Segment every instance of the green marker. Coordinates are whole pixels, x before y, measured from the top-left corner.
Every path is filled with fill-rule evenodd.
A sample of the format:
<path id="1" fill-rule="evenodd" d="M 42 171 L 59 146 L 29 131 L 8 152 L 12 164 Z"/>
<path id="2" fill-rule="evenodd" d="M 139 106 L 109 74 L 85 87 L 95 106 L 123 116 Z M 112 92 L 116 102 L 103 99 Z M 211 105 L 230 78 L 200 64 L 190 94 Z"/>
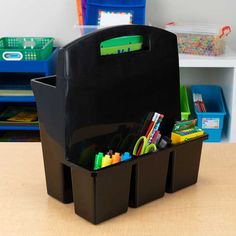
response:
<path id="1" fill-rule="evenodd" d="M 102 160 L 104 155 L 102 152 L 100 152 L 95 156 L 94 169 L 95 170 L 96 170 L 100 169 L 102 164 Z"/>

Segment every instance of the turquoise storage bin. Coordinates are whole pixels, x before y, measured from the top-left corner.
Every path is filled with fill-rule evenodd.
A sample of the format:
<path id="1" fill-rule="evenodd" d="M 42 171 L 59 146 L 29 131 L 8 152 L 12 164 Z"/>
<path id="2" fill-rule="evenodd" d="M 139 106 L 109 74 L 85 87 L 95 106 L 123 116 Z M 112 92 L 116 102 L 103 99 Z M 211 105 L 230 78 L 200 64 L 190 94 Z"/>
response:
<path id="1" fill-rule="evenodd" d="M 197 93 L 202 94 L 203 101 L 204 101 L 207 112 L 198 112 L 194 104 L 194 110 L 198 120 L 198 127 L 202 128 L 209 136 L 208 140 L 205 142 L 219 142 L 221 141 L 223 125 L 224 125 L 224 119 L 226 115 L 226 111 L 222 92 L 221 88 L 219 86 L 209 85 L 192 85 L 191 88 L 192 94 Z"/>
<path id="2" fill-rule="evenodd" d="M 85 25 L 99 25 L 99 19 L 100 17 L 99 12 L 101 11 L 108 12 L 119 13 L 123 12 L 132 14 L 132 24 L 145 24 L 145 16 L 146 0 L 122 0 L 118 1 L 112 0 L 87 0 L 86 6 L 86 10 Z"/>

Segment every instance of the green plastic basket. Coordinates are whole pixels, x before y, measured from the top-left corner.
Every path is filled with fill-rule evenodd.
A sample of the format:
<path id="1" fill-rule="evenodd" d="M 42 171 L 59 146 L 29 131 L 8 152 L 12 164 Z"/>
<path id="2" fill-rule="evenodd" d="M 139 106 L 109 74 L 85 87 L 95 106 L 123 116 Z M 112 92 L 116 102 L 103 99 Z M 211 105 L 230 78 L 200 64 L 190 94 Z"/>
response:
<path id="1" fill-rule="evenodd" d="M 188 120 L 191 113 L 190 112 L 189 104 L 188 99 L 187 88 L 185 86 L 181 85 L 180 88 L 180 96 L 181 112 L 181 119 L 184 120 Z"/>
<path id="2" fill-rule="evenodd" d="M 0 38 L 0 60 L 13 61 L 27 60 L 28 61 L 43 60 L 47 59 L 52 52 L 53 48 L 53 44 L 54 38 L 46 37 L 2 37 L 4 38 Z"/>

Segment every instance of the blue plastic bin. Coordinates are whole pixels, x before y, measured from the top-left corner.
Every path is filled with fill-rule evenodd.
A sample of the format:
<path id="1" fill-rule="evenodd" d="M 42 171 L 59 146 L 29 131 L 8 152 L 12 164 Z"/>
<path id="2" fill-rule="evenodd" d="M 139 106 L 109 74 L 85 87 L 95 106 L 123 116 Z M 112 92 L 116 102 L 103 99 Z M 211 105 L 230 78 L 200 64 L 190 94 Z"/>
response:
<path id="1" fill-rule="evenodd" d="M 114 0 L 87 0 L 86 5 L 86 10 L 85 25 L 98 25 L 99 23 L 99 12 L 101 11 L 118 13 L 122 12 L 131 13 L 132 15 L 132 24 L 145 24 L 145 16 L 146 0 L 118 0 L 120 1 Z"/>
<path id="2" fill-rule="evenodd" d="M 198 122 L 198 126 L 203 129 L 205 133 L 209 135 L 207 142 L 221 142 L 223 123 L 224 125 L 224 118 L 226 114 L 226 110 L 225 108 L 223 96 L 221 88 L 219 86 L 205 85 L 194 85 L 192 86 L 191 87 L 192 93 L 197 93 L 202 94 L 203 101 L 204 101 L 207 112 L 197 112 L 195 105 L 194 104 L 194 109 L 197 116 Z"/>

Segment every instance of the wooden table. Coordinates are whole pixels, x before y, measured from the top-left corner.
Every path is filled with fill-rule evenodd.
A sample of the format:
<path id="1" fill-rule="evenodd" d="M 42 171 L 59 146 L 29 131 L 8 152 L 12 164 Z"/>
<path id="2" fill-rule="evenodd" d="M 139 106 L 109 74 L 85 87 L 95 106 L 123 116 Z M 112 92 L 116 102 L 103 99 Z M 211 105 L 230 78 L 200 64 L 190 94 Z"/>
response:
<path id="1" fill-rule="evenodd" d="M 72 204 L 65 205 L 52 198 L 47 195 L 44 173 L 41 146 L 39 143 L 0 143 L 0 235 L 4 236 L 37 235 L 48 235 L 52 236 L 65 235 L 94 236 L 105 235 L 103 236 L 124 235 L 134 236 L 141 235 L 179 235 L 184 236 L 205 235 L 209 236 L 218 235 L 236 235 L 236 144 L 204 144 L 199 179 L 198 184 L 173 194 L 166 194 L 164 198 L 150 203 L 136 209 L 129 209 L 127 213 L 95 226 L 76 215 Z"/>

